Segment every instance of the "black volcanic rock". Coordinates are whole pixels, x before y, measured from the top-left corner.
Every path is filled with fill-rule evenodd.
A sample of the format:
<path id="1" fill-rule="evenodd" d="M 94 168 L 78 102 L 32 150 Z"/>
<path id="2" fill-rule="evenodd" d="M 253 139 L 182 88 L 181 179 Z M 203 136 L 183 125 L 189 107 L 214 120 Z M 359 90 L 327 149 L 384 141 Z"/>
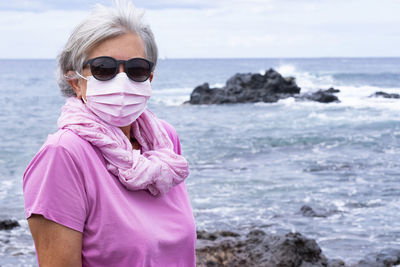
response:
<path id="1" fill-rule="evenodd" d="M 8 220 L 4 220 L 0 221 L 0 230 L 9 230 L 14 228 L 20 226 L 18 222 L 14 220 L 12 220 L 6 219 Z"/>
<path id="2" fill-rule="evenodd" d="M 323 218 L 336 214 L 340 213 L 340 211 L 336 210 L 315 209 L 307 205 L 303 205 L 300 210 L 300 214 L 305 217 L 318 217 Z"/>
<path id="3" fill-rule="evenodd" d="M 302 96 L 297 97 L 298 100 L 308 100 L 324 103 L 340 102 L 338 97 L 335 95 L 333 94 L 340 92 L 340 90 L 332 88 L 330 88 L 326 90 L 319 90 L 315 92 L 301 95 Z"/>
<path id="4" fill-rule="evenodd" d="M 328 217 L 325 214 L 314 211 L 310 206 L 305 205 L 303 206 L 302 206 L 300 210 L 302 215 L 306 217 Z"/>
<path id="5" fill-rule="evenodd" d="M 392 93 L 392 94 L 381 91 L 377 92 L 370 97 L 378 97 L 389 98 L 400 99 L 400 94 L 396 94 Z"/>
<path id="6" fill-rule="evenodd" d="M 400 264 L 400 249 L 396 248 L 398 249 L 385 249 L 378 253 L 372 253 L 366 256 L 366 258 L 358 262 L 357 266 L 360 267 L 384 267 L 399 266 Z"/>
<path id="7" fill-rule="evenodd" d="M 269 69 L 264 75 L 247 73 L 245 74 L 236 74 L 228 80 L 223 88 L 210 88 L 208 83 L 205 83 L 195 88 L 191 94 L 189 104 L 213 104 L 236 103 L 259 102 L 266 102 L 271 103 L 276 102 L 280 99 L 286 98 L 300 93 L 300 89 L 295 82 L 295 78 L 284 78 L 279 73 L 272 69 Z"/>
<path id="8" fill-rule="evenodd" d="M 203 230 L 199 236 L 196 247 L 196 254 L 197 266 L 201 267 L 204 266 L 333 266 L 344 266 L 343 261 L 339 260 L 330 261 L 323 255 L 321 250 L 315 240 L 309 239 L 303 236 L 299 233 L 289 233 L 285 235 L 270 235 L 261 230 L 254 230 L 243 236 L 229 232 L 229 235 L 220 232 L 208 233 L 206 236 Z"/>
<path id="9" fill-rule="evenodd" d="M 240 236 L 239 234 L 229 231 L 219 231 L 212 233 L 207 232 L 207 231 L 202 230 L 196 232 L 197 236 L 197 239 L 205 240 L 209 240 L 213 241 L 217 239 L 219 237 L 236 237 Z"/>

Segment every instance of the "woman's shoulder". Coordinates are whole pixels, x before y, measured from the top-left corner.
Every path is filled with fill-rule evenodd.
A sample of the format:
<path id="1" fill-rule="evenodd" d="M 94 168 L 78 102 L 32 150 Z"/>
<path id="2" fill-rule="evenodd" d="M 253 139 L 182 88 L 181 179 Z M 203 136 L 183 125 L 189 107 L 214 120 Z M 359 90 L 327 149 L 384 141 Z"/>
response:
<path id="1" fill-rule="evenodd" d="M 88 207 L 86 196 L 86 189 L 84 175 L 82 171 L 82 167 L 85 163 L 83 158 L 75 154 L 76 147 L 84 147 L 84 144 L 80 138 L 70 131 L 66 130 L 60 130 L 55 133 L 50 135 L 45 143 L 29 164 L 26 169 L 23 175 L 23 187 L 25 206 L 25 214 L 27 219 L 33 214 L 38 214 L 42 215 L 47 219 L 80 232 L 84 230 L 84 223 L 87 215 Z"/>
<path id="2" fill-rule="evenodd" d="M 52 157 L 56 155 L 67 155 L 72 159 L 77 162 L 81 162 L 89 150 L 93 150 L 92 145 L 88 142 L 80 137 L 70 130 L 64 129 L 60 129 L 56 132 L 48 135 L 47 139 L 35 156 L 32 161 L 32 162 L 40 158 Z"/>
<path id="3" fill-rule="evenodd" d="M 85 148 L 92 145 L 89 145 L 91 144 L 77 135 L 72 131 L 67 129 L 59 129 L 58 131 L 52 134 L 50 134 L 40 150 L 43 150 L 44 148 L 48 148 L 50 147 L 54 149 L 60 149 L 65 150 L 71 153 L 77 152 L 77 149 L 80 150 L 79 148 Z"/>

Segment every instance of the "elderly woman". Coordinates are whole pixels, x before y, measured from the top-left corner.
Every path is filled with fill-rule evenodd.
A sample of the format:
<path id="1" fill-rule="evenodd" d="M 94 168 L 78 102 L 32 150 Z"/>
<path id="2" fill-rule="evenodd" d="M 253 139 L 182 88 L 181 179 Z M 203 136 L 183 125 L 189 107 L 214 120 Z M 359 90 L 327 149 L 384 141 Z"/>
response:
<path id="1" fill-rule="evenodd" d="M 152 32 L 148 26 L 142 22 L 142 17 L 130 2 L 116 2 L 116 8 L 108 8 L 98 5 L 91 15 L 75 29 L 59 57 L 59 86 L 67 99 L 58 122 L 59 130 L 50 136 L 29 165 L 24 175 L 23 187 L 25 200 L 25 212 L 34 241 L 40 266 L 195 266 L 195 224 L 184 180 L 189 175 L 187 162 L 181 155 L 179 139 L 173 127 L 157 118 L 145 106 L 151 94 L 151 85 L 157 60 L 157 49 Z"/>

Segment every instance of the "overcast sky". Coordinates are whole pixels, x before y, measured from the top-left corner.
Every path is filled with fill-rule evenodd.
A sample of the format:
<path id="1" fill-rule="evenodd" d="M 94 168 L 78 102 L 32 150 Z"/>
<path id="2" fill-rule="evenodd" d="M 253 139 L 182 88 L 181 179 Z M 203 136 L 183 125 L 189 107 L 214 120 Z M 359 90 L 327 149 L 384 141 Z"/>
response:
<path id="1" fill-rule="evenodd" d="M 161 57 L 178 58 L 297 57 L 355 57 L 400 56 L 400 0 L 175 0 L 137 0 L 133 3 L 138 7 L 146 9 L 146 19 L 153 28 L 159 48 Z M 72 30 L 89 13 L 92 6 L 97 2 L 112 6 L 112 0 L 0 0 L 0 58 L 55 58 L 63 46 Z"/>

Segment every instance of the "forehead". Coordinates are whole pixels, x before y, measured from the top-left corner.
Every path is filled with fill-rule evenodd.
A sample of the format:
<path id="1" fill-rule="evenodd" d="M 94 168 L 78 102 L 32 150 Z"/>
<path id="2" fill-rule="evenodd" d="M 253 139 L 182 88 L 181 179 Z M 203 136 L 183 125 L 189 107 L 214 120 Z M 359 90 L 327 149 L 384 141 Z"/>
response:
<path id="1" fill-rule="evenodd" d="M 136 34 L 131 33 L 127 33 L 119 36 L 107 39 L 101 42 L 90 50 L 90 52 L 88 55 L 88 59 L 101 56 L 109 56 L 121 60 L 125 60 L 136 57 L 145 58 L 145 53 L 144 44 L 141 38 Z"/>

